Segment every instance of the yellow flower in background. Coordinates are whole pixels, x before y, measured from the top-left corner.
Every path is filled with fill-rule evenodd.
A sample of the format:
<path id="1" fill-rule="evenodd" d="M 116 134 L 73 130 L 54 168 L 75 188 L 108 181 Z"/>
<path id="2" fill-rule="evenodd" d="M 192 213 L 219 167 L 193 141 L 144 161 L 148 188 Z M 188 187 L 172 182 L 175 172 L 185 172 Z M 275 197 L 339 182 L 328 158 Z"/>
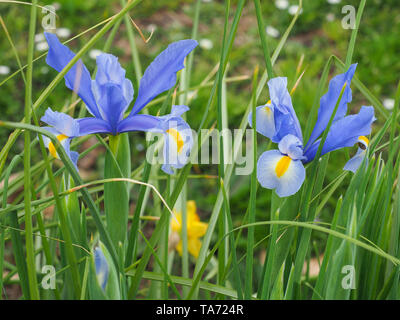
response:
<path id="1" fill-rule="evenodd" d="M 201 243 L 200 239 L 206 232 L 208 225 L 207 223 L 201 222 L 199 217 L 196 212 L 196 206 L 195 201 L 191 200 L 187 202 L 187 207 L 186 211 L 187 215 L 187 228 L 188 246 L 188 250 L 190 254 L 197 258 L 201 247 Z M 179 254 L 182 255 L 182 241 L 181 237 L 182 225 L 182 215 L 180 212 L 176 214 L 176 220 L 172 219 L 171 227 L 173 232 L 179 234 L 179 241 L 175 247 Z"/>

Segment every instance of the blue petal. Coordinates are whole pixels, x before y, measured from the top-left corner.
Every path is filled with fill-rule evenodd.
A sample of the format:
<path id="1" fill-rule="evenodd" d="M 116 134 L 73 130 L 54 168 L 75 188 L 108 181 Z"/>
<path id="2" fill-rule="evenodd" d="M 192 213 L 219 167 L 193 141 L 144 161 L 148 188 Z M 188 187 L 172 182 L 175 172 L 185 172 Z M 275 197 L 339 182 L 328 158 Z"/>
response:
<path id="1" fill-rule="evenodd" d="M 49 108 L 45 111 L 45 115 L 40 120 L 52 126 L 59 132 L 69 137 L 74 137 L 79 135 L 79 124 L 77 120 L 64 113 L 56 112 Z"/>
<path id="2" fill-rule="evenodd" d="M 94 251 L 95 267 L 96 271 L 96 275 L 99 283 L 104 291 L 107 284 L 109 272 L 109 268 L 108 263 L 103 253 L 100 248 L 96 247 Z"/>
<path id="3" fill-rule="evenodd" d="M 106 85 L 97 86 L 96 82 L 93 82 L 93 91 L 95 94 L 101 116 L 105 120 L 109 123 L 112 133 L 115 134 L 117 133 L 117 127 L 119 122 L 123 120 L 124 112 L 128 106 L 127 102 L 125 99 L 122 89 L 117 85 L 110 83 L 104 84 Z"/>
<path id="4" fill-rule="evenodd" d="M 127 107 L 133 99 L 134 92 L 132 84 L 130 80 L 125 78 L 126 71 L 122 68 L 118 61 L 118 58 L 110 54 L 103 53 L 98 56 L 96 60 L 98 69 L 95 80 L 98 86 L 112 83 L 118 85 L 122 89 L 123 95 L 127 103 Z"/>
<path id="5" fill-rule="evenodd" d="M 363 106 L 358 114 L 347 116 L 333 123 L 327 136 L 327 138 L 323 147 L 321 155 L 341 148 L 353 146 L 357 142 L 359 137 L 369 135 L 371 131 L 372 122 L 376 120 L 374 116 L 374 107 L 367 107 Z M 313 160 L 320 144 L 320 140 L 318 140 L 307 150 L 306 150 L 304 154 L 306 158 L 305 163 Z"/>
<path id="6" fill-rule="evenodd" d="M 173 117 L 164 122 L 161 126 L 164 130 L 164 137 L 163 162 L 162 170 L 168 174 L 172 174 L 173 172 L 172 168 L 179 169 L 185 166 L 188 162 L 190 157 L 190 153 L 193 146 L 193 138 L 192 131 L 190 127 L 182 118 L 178 117 Z"/>
<path id="7" fill-rule="evenodd" d="M 119 133 L 131 131 L 155 131 L 162 132 L 156 129 L 159 125 L 161 120 L 157 117 L 150 115 L 138 114 L 134 114 L 136 115 L 131 115 L 124 119 L 118 124 L 118 128 L 117 130 Z"/>
<path id="8" fill-rule="evenodd" d="M 276 170 L 278 163 L 285 156 L 278 150 L 270 150 L 263 153 L 260 157 L 257 164 L 257 178 L 262 187 L 269 189 L 274 189 L 279 197 L 286 197 L 294 194 L 299 190 L 305 179 L 305 169 L 301 161 L 292 159 L 284 174 L 278 177 Z"/>
<path id="9" fill-rule="evenodd" d="M 299 122 L 293 107 L 290 95 L 287 89 L 287 78 L 283 77 L 272 78 L 268 83 L 270 94 L 271 102 L 274 107 L 274 112 L 275 134 L 272 138 L 272 142 L 278 143 L 282 138 L 288 134 L 291 134 L 298 137 L 301 142 L 303 141 L 301 129 Z"/>
<path id="10" fill-rule="evenodd" d="M 358 148 L 358 150 L 356 154 L 347 162 L 343 169 L 344 170 L 349 171 L 353 171 L 351 172 L 355 173 L 359 167 L 362 163 L 363 159 L 365 158 L 366 154 L 367 151 L 360 148 Z"/>
<path id="11" fill-rule="evenodd" d="M 146 70 L 140 82 L 137 99 L 131 112 L 131 114 L 136 114 L 150 101 L 158 95 L 174 86 L 176 82 L 176 73 L 185 67 L 183 63 L 185 58 L 198 44 L 196 40 L 182 40 L 177 42 L 170 44 L 162 53 L 158 55 Z"/>
<path id="12" fill-rule="evenodd" d="M 301 160 L 304 158 L 303 153 L 302 144 L 300 140 L 295 136 L 290 134 L 288 134 L 279 142 L 278 146 L 281 153 L 284 154 L 288 155 L 291 159 L 296 160 Z"/>
<path id="13" fill-rule="evenodd" d="M 272 104 L 267 104 L 262 106 L 258 106 L 256 109 L 256 131 L 266 137 L 270 139 L 275 135 L 274 111 Z M 249 113 L 248 120 L 249 124 L 252 128 L 252 112 Z"/>
<path id="14" fill-rule="evenodd" d="M 86 118 L 77 119 L 78 123 L 79 121 L 80 127 L 79 136 L 82 136 L 97 133 L 112 133 L 111 128 L 107 121 L 98 118 L 92 117 L 88 117 Z"/>
<path id="15" fill-rule="evenodd" d="M 96 102 L 91 89 L 91 79 L 90 74 L 80 58 L 77 63 L 69 70 L 65 76 L 65 83 L 67 87 L 77 93 L 78 95 L 85 103 L 89 112 L 96 117 L 100 117 Z M 49 49 L 46 60 L 46 63 L 57 71 L 59 72 L 76 56 L 73 52 L 59 41 L 56 35 L 45 32 L 45 36 L 49 45 Z"/>
<path id="16" fill-rule="evenodd" d="M 347 111 L 347 105 L 352 99 L 352 92 L 350 86 L 357 64 L 352 64 L 346 73 L 335 76 L 330 82 L 328 91 L 320 100 L 320 107 L 318 113 L 318 117 L 315 126 L 307 143 L 305 149 L 306 150 L 310 147 L 323 132 L 327 126 L 334 110 L 340 95 L 340 93 L 345 83 L 346 85 L 342 97 L 335 115 L 334 120 L 335 121 L 342 118 L 346 115 Z"/>

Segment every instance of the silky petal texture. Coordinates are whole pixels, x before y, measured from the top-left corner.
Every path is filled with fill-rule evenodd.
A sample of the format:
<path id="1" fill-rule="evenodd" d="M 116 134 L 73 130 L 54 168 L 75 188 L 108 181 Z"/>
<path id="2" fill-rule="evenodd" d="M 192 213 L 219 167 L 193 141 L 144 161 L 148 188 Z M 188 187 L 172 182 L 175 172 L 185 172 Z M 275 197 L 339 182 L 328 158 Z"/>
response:
<path id="1" fill-rule="evenodd" d="M 102 119 L 97 118 L 93 117 L 89 117 L 85 118 L 77 119 L 79 123 L 80 127 L 79 136 L 83 136 L 96 133 L 111 133 L 111 128 L 108 122 Z"/>
<path id="2" fill-rule="evenodd" d="M 134 92 L 132 84 L 130 80 L 125 78 L 126 71 L 123 69 L 118 61 L 118 58 L 110 54 L 103 53 L 99 55 L 96 59 L 98 69 L 95 81 L 98 87 L 111 83 L 117 85 L 121 88 L 124 97 L 127 103 L 126 108 L 127 108 L 133 99 Z"/>
<path id="3" fill-rule="evenodd" d="M 293 107 L 290 95 L 287 89 L 287 78 L 283 77 L 278 77 L 271 79 L 268 83 L 270 94 L 271 102 L 273 105 L 274 111 L 275 134 L 272 138 L 272 142 L 278 143 L 282 138 L 288 134 L 291 134 L 298 137 L 301 142 L 303 141 L 301 129 L 298 119 Z"/>
<path id="4" fill-rule="evenodd" d="M 358 150 L 356 154 L 347 162 L 343 169 L 343 170 L 350 171 L 354 173 L 356 172 L 362 163 L 366 155 L 366 150 L 362 150 L 361 148 L 358 148 Z"/>
<path id="5" fill-rule="evenodd" d="M 305 169 L 301 161 L 297 160 L 291 160 L 286 172 L 280 177 L 277 176 L 276 169 L 278 163 L 284 155 L 278 150 L 270 150 L 263 153 L 260 157 L 257 164 L 257 178 L 262 187 L 269 189 L 274 189 L 279 197 L 286 197 L 295 194 L 299 190 L 305 179 Z"/>
<path id="6" fill-rule="evenodd" d="M 304 158 L 303 153 L 302 145 L 301 141 L 295 136 L 290 134 L 288 135 L 287 135 L 279 142 L 278 147 L 281 153 L 284 154 L 288 155 L 291 159 L 296 160 L 301 160 Z"/>
<path id="7" fill-rule="evenodd" d="M 69 137 L 74 137 L 79 135 L 79 124 L 77 120 L 64 113 L 56 112 L 49 108 L 48 108 L 45 113 L 41 120 L 49 125 L 53 126 L 57 131 Z"/>
<path id="8" fill-rule="evenodd" d="M 347 105 L 352 99 L 352 93 L 350 85 L 356 69 L 357 64 L 352 64 L 346 73 L 335 76 L 329 83 L 329 87 L 328 91 L 320 100 L 320 106 L 316 123 L 309 139 L 305 147 L 305 151 L 310 147 L 323 132 L 327 126 L 337 103 L 342 89 L 346 82 L 346 85 L 335 115 L 334 120 L 335 121 L 344 117 L 347 112 Z"/>
<path id="9" fill-rule="evenodd" d="M 122 121 L 124 113 L 127 107 L 127 102 L 124 97 L 123 92 L 119 86 L 111 83 L 110 83 L 97 87 L 95 96 L 98 104 L 100 113 L 103 119 L 107 121 L 111 129 L 111 133 L 115 135 L 118 133 L 117 127 L 120 121 Z"/>
<path id="10" fill-rule="evenodd" d="M 266 137 L 270 139 L 275 135 L 275 131 L 274 112 L 273 107 L 271 104 L 267 104 L 262 106 L 258 106 L 256 109 L 256 131 Z M 252 126 L 252 113 L 251 111 L 248 117 L 248 121 L 251 128 Z"/>
<path id="11" fill-rule="evenodd" d="M 363 106 L 358 114 L 347 116 L 333 123 L 328 134 L 324 145 L 322 149 L 321 156 L 329 152 L 346 147 L 350 147 L 357 143 L 359 137 L 369 135 L 371 132 L 371 125 L 376 119 L 374 116 L 374 108 Z M 316 154 L 321 140 L 317 140 L 304 154 L 306 158 L 305 163 L 312 161 Z"/>
<path id="12" fill-rule="evenodd" d="M 103 253 L 100 248 L 96 247 L 94 251 L 95 266 L 97 279 L 99 283 L 104 291 L 107 284 L 109 272 L 109 267 L 106 259 Z"/>
<path id="13" fill-rule="evenodd" d="M 173 174 L 173 169 L 171 168 L 179 169 L 185 166 L 189 160 L 190 154 L 193 144 L 193 137 L 191 129 L 189 125 L 181 118 L 176 117 L 168 120 L 168 129 L 164 126 L 162 127 L 165 129 L 164 134 L 163 162 L 162 170 L 168 174 Z M 183 144 L 180 148 L 174 136 L 168 133 L 167 130 L 172 130 L 170 129 L 176 130 L 179 134 Z"/>
<path id="14" fill-rule="evenodd" d="M 121 121 L 118 125 L 117 132 L 121 133 L 129 131 L 149 131 L 160 132 L 163 130 L 157 128 L 159 127 L 161 120 L 157 116 L 139 114 L 129 116 Z"/>
<path id="15" fill-rule="evenodd" d="M 158 95 L 174 86 L 177 78 L 176 73 L 180 70 L 184 68 L 184 58 L 199 44 L 194 40 L 182 40 L 171 44 L 162 52 L 156 57 L 146 70 L 140 82 L 138 93 L 134 106 L 130 114 L 136 114 L 150 101 Z"/>
<path id="16" fill-rule="evenodd" d="M 85 103 L 89 112 L 96 117 L 100 117 L 99 111 L 93 94 L 91 88 L 91 77 L 89 72 L 80 58 L 77 63 L 69 70 L 65 76 L 65 83 L 67 87 L 77 93 L 78 95 Z M 47 55 L 46 62 L 49 66 L 55 69 L 56 71 L 61 72 L 64 67 L 75 57 L 75 54 L 67 47 L 60 42 L 55 34 L 44 32 L 45 36 L 49 46 L 49 50 Z"/>

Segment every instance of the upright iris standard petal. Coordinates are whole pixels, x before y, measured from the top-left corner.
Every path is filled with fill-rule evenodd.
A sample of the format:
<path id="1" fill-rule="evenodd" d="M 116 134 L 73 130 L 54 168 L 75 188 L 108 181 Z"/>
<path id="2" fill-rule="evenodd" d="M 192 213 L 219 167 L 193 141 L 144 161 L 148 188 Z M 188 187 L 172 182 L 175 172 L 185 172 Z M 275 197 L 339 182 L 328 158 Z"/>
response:
<path id="1" fill-rule="evenodd" d="M 69 70 L 65 76 L 65 83 L 67 87 L 77 93 L 80 98 L 84 101 L 90 113 L 96 117 L 100 117 L 99 111 L 97 107 L 95 99 L 91 89 L 91 85 L 92 81 L 89 72 L 81 60 L 77 60 L 79 61 Z M 59 41 L 56 35 L 45 32 L 45 36 L 49 46 L 49 50 L 46 59 L 46 63 L 57 71 L 59 72 L 76 56 L 73 52 Z"/>
<path id="2" fill-rule="evenodd" d="M 278 196 L 285 197 L 295 194 L 300 188 L 305 178 L 305 168 L 300 160 L 293 160 L 288 156 L 284 155 L 278 150 L 270 150 L 263 153 L 260 157 L 257 164 L 257 178 L 262 187 L 275 190 Z"/>
<path id="3" fill-rule="evenodd" d="M 320 107 L 318 113 L 318 117 L 315 126 L 307 143 L 305 149 L 306 151 L 321 135 L 327 126 L 334 110 L 344 85 L 345 88 L 334 118 L 335 121 L 344 117 L 347 112 L 347 105 L 352 99 L 352 93 L 350 88 L 350 84 L 355 72 L 357 64 L 352 64 L 346 73 L 335 76 L 330 82 L 328 91 L 320 100 Z"/>
<path id="4" fill-rule="evenodd" d="M 258 106 L 256 109 L 256 131 L 266 137 L 270 139 L 272 139 L 275 134 L 275 130 L 274 113 L 273 105 L 270 103 L 268 103 L 262 106 Z M 249 124 L 252 128 L 252 112 L 249 113 L 248 120 Z"/>
<path id="5" fill-rule="evenodd" d="M 176 82 L 176 73 L 180 70 L 184 68 L 184 58 L 199 44 L 194 40 L 182 40 L 171 44 L 160 54 L 153 61 L 146 70 L 140 82 L 138 93 L 134 106 L 130 114 L 136 114 L 150 101 L 158 95 L 174 86 Z"/>
<path id="6" fill-rule="evenodd" d="M 374 107 L 367 107 L 363 106 L 358 114 L 347 116 L 333 123 L 330 129 L 323 147 L 321 155 L 345 147 L 351 147 L 357 142 L 360 136 L 365 136 L 371 133 L 371 123 L 377 119 L 374 116 Z M 320 141 L 316 141 L 310 148 L 305 151 L 304 155 L 306 158 L 305 163 L 309 162 L 313 160 L 317 152 Z"/>
<path id="7" fill-rule="evenodd" d="M 290 134 L 288 135 L 287 135 L 279 142 L 278 147 L 281 153 L 289 156 L 291 159 L 296 160 L 301 160 L 305 157 L 303 155 L 302 142 L 295 136 Z"/>
<path id="8" fill-rule="evenodd" d="M 293 107 L 290 95 L 287 89 L 287 78 L 283 77 L 278 77 L 270 80 L 268 84 L 270 92 L 270 96 L 274 111 L 275 134 L 272 138 L 272 142 L 278 143 L 282 138 L 288 134 L 291 134 L 298 137 L 300 141 L 303 141 L 301 129 L 298 119 Z"/>
<path id="9" fill-rule="evenodd" d="M 99 283 L 104 291 L 107 284 L 109 273 L 109 268 L 108 263 L 102 251 L 98 246 L 94 251 L 95 268 L 97 279 Z"/>

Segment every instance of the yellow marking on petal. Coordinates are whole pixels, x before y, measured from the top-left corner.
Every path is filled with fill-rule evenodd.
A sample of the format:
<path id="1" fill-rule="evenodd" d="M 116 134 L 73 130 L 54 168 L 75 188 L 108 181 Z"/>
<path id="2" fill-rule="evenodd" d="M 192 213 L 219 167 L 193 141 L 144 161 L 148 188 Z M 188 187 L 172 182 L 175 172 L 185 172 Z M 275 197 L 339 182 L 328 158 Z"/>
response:
<path id="1" fill-rule="evenodd" d="M 48 148 L 50 153 L 54 158 L 58 158 L 58 157 L 55 146 L 54 145 L 52 141 L 49 142 Z M 61 142 L 64 140 L 68 138 L 69 137 L 63 134 L 59 134 L 61 135 L 57 135 L 57 139 Z"/>
<path id="2" fill-rule="evenodd" d="M 275 169 L 278 179 L 279 178 L 284 175 L 286 171 L 287 171 L 292 159 L 288 156 L 283 156 L 278 162 Z"/>
<path id="3" fill-rule="evenodd" d="M 268 105 L 264 107 L 264 109 L 269 117 L 271 116 L 272 112 L 269 106 Z"/>
<path id="4" fill-rule="evenodd" d="M 369 145 L 369 140 L 368 138 L 364 136 L 360 136 L 358 139 L 358 144 L 361 149 L 365 150 Z"/>
<path id="5" fill-rule="evenodd" d="M 180 133 L 175 129 L 171 128 L 172 129 L 168 129 L 166 132 L 172 136 L 177 146 L 178 153 L 180 153 L 184 144 L 184 142 Z"/>

